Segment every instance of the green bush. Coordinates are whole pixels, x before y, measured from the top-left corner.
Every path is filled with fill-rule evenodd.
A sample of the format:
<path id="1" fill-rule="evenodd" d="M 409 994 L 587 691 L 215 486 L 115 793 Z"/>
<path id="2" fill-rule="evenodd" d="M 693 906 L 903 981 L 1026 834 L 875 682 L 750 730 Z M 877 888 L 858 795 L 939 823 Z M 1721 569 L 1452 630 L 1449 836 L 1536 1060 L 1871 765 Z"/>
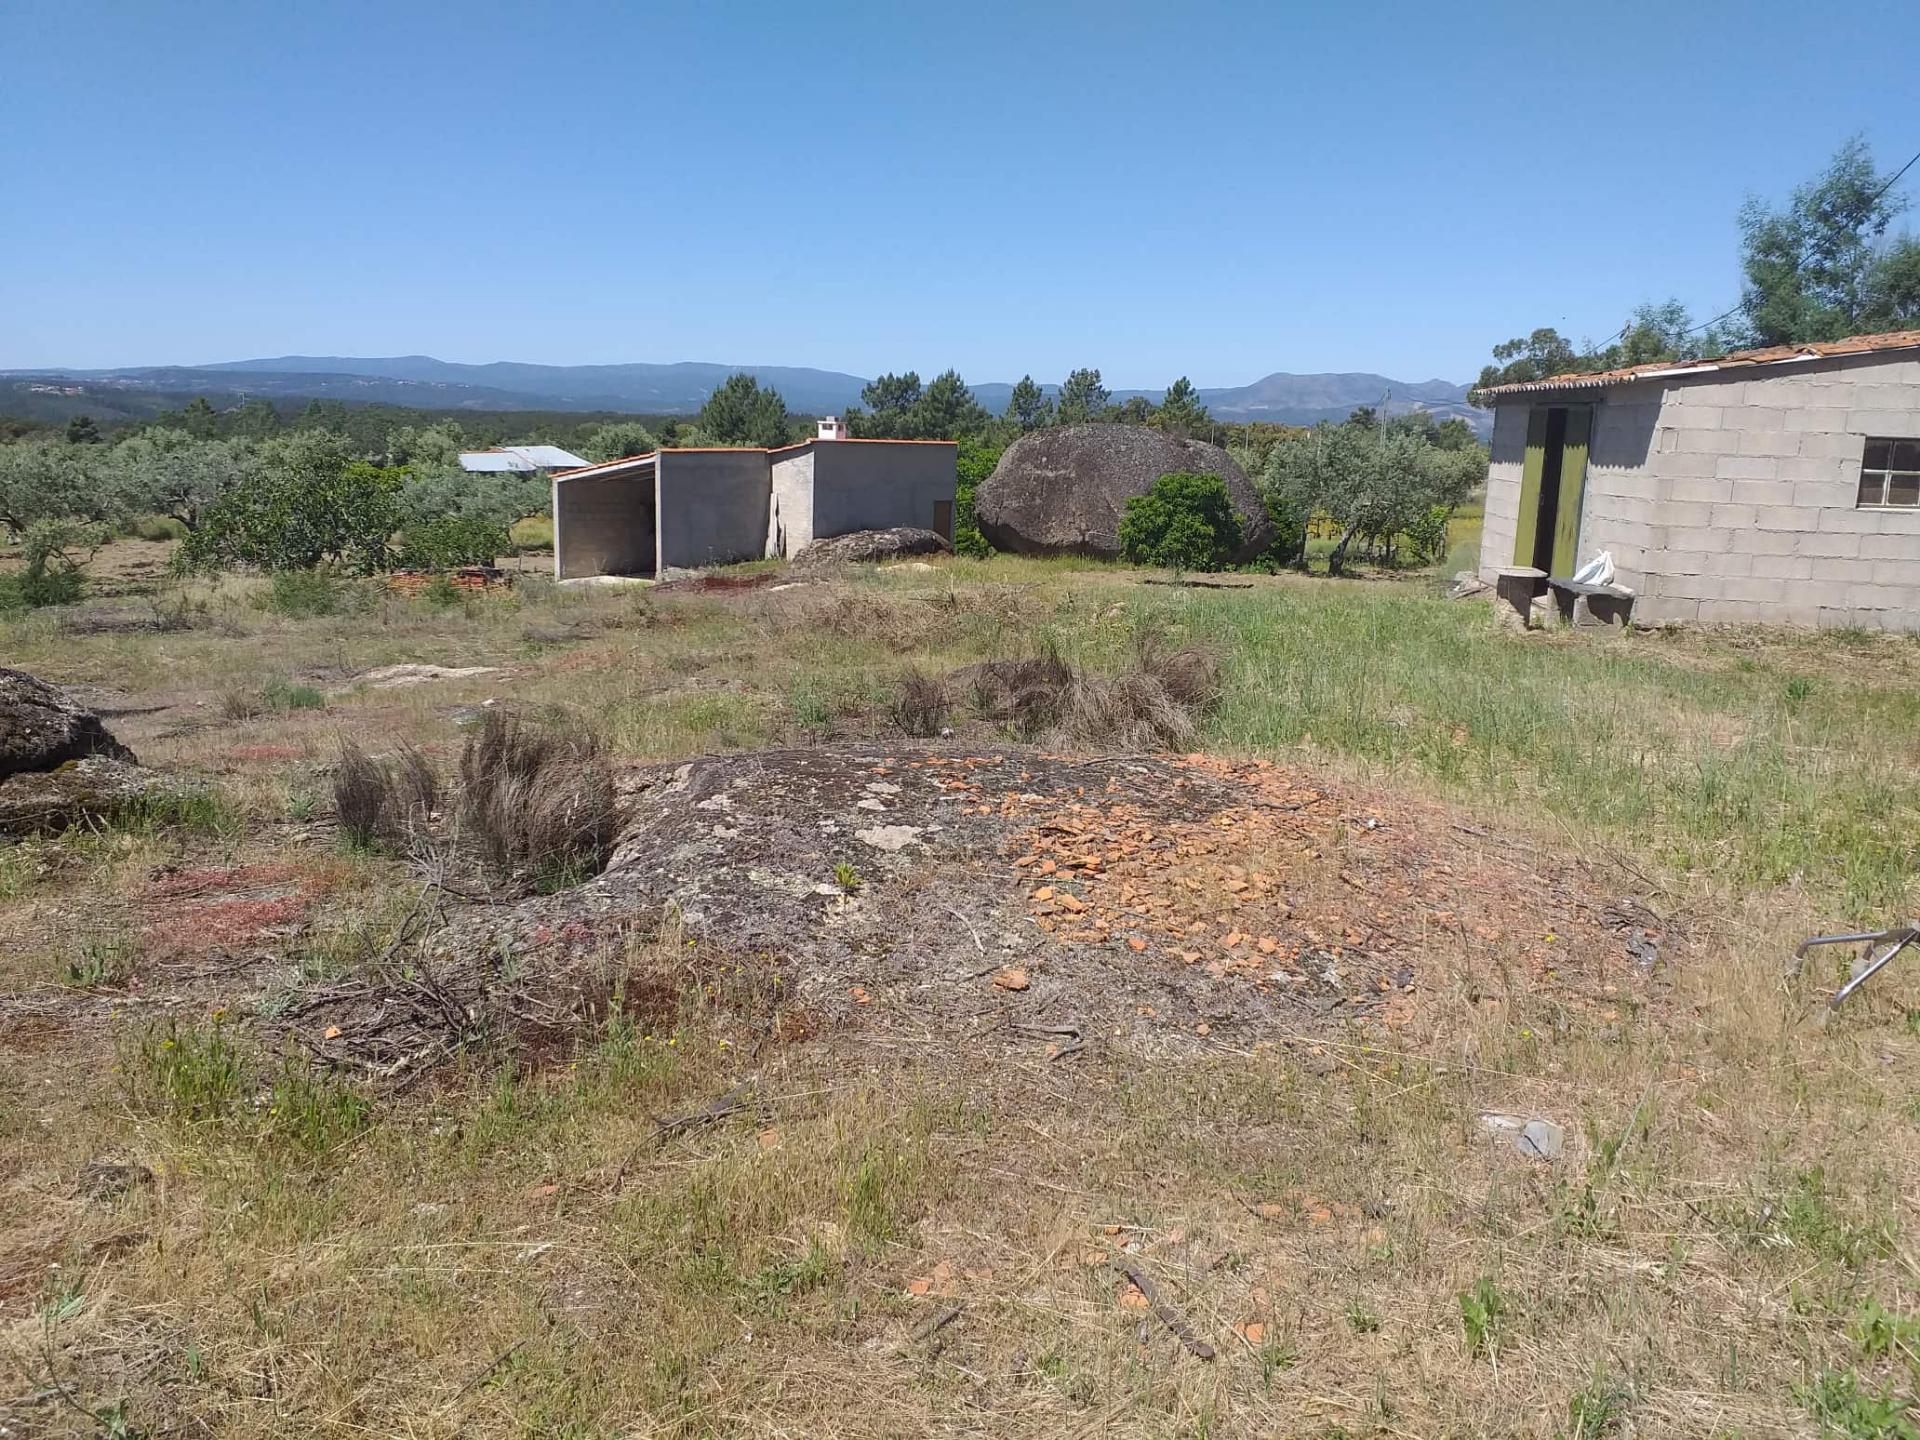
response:
<path id="1" fill-rule="evenodd" d="M 338 578 L 324 569 L 307 570 L 282 570 L 273 575 L 267 595 L 259 603 L 273 613 L 293 618 L 308 618 L 337 614 L 343 607 L 343 588 Z"/>
<path id="2" fill-rule="evenodd" d="M 183 540 L 190 533 L 187 526 L 177 518 L 164 515 L 149 515 L 135 518 L 121 527 L 122 533 L 131 538 L 153 541 Z"/>
<path id="3" fill-rule="evenodd" d="M 403 533 L 398 562 L 401 568 L 440 571 L 466 566 L 491 566 L 497 557 L 511 548 L 508 526 L 494 517 L 474 514 L 445 514 L 409 525 Z"/>
<path id="4" fill-rule="evenodd" d="M 386 563 L 389 539 L 402 521 L 400 494 L 409 473 L 403 468 L 384 468 L 354 459 L 345 438 L 314 430 L 264 444 L 243 471 L 202 513 L 200 525 L 175 552 L 174 564 L 183 571 L 211 572 L 241 564 L 268 571 L 309 570 L 324 564 L 336 564 L 363 572 L 378 570 Z"/>
<path id="5" fill-rule="evenodd" d="M 989 478 L 1005 448 L 974 437 L 961 439 L 958 447 L 952 543 L 956 554 L 976 558 L 985 558 L 995 553 L 978 528 L 975 495 L 978 486 Z"/>
<path id="6" fill-rule="evenodd" d="M 47 606 L 76 603 L 85 596 L 83 577 L 77 568 L 42 568 L 37 571 L 30 570 L 0 575 L 0 614 L 15 613 Z"/>
<path id="7" fill-rule="evenodd" d="M 1179 472 L 1162 475 L 1147 494 L 1129 499 L 1118 530 L 1123 557 L 1131 563 L 1169 568 L 1178 571 L 1219 569 L 1230 563 L 1242 540 L 1243 531 L 1223 478 L 1216 475 Z"/>

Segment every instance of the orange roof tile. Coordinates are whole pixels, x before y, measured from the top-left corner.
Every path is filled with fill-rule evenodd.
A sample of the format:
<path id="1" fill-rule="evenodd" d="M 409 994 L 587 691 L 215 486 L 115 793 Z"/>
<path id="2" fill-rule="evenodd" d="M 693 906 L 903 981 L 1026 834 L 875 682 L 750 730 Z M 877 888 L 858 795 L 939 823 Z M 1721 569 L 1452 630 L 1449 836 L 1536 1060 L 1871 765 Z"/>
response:
<path id="1" fill-rule="evenodd" d="M 1567 373 L 1532 381 L 1489 387 L 1479 393 L 1496 398 L 1551 390 L 1594 389 L 1642 379 L 1671 376 L 1675 377 L 1920 347 L 1920 330 L 1904 330 L 1849 337 L 1831 342 L 1811 342 L 1746 350 L 1695 361 L 1661 361 L 1599 372 Z"/>

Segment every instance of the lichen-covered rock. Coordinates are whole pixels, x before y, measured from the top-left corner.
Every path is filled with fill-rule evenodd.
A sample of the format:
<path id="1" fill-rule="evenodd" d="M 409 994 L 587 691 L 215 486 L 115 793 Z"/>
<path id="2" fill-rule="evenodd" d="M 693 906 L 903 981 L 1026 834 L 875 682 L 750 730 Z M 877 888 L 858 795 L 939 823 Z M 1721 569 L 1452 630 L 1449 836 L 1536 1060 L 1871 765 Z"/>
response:
<path id="1" fill-rule="evenodd" d="M 935 531 L 912 527 L 895 527 L 885 529 L 858 531 L 811 542 L 800 551 L 793 563 L 798 567 L 809 568 L 848 564 L 884 562 L 912 556 L 948 553 L 952 547 Z"/>
<path id="2" fill-rule="evenodd" d="M 976 517 L 983 536 L 997 548 L 1023 554 L 1079 553 L 1113 559 L 1120 554 L 1119 525 L 1129 499 L 1148 493 L 1161 475 L 1180 472 L 1218 475 L 1225 483 L 1242 526 L 1243 540 L 1233 559 L 1250 560 L 1272 544 L 1273 531 L 1262 498 L 1244 472 L 1220 447 L 1136 425 L 1089 424 L 1048 428 L 1032 432 L 1010 446 L 975 496 Z"/>
<path id="3" fill-rule="evenodd" d="M 131 763 L 104 755 L 92 755 L 43 772 L 20 772 L 0 780 L 0 837 L 52 833 L 86 822 L 108 820 L 135 804 L 172 788 L 166 779 Z"/>
<path id="4" fill-rule="evenodd" d="M 114 738 L 97 715 L 73 701 L 61 691 L 21 671 L 0 667 L 0 780 L 22 773 L 50 771 L 65 763 L 99 755 L 120 761 L 134 762 L 133 753 Z"/>

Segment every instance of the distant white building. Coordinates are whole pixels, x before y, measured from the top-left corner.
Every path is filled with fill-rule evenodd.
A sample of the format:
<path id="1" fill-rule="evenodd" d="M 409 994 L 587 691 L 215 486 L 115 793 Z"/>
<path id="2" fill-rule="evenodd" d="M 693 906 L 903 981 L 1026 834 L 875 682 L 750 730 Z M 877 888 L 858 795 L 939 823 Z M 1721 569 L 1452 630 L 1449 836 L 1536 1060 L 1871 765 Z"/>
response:
<path id="1" fill-rule="evenodd" d="M 529 473 L 562 471 L 587 467 L 590 462 L 557 446 L 549 445 L 500 446 L 489 450 L 460 453 L 461 468 L 470 473 Z"/>

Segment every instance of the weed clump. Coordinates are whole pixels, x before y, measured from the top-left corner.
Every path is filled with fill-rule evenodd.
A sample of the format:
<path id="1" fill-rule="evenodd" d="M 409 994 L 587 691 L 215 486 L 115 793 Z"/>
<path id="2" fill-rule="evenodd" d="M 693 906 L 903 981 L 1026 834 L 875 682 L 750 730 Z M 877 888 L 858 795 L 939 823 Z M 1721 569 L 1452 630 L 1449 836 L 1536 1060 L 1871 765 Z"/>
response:
<path id="1" fill-rule="evenodd" d="M 903 682 L 901 692 L 890 707 L 890 717 L 903 734 L 916 738 L 932 738 L 946 727 L 950 712 L 950 703 L 946 685 L 943 680 L 916 669 L 909 672 Z"/>
<path id="2" fill-rule="evenodd" d="M 1075 748 L 1190 749 L 1201 721 L 1217 700 L 1219 691 L 1219 665 L 1211 653 L 1197 648 L 1164 652 L 1143 644 L 1132 667 L 1113 674 L 1078 672 L 1052 647 L 1038 657 L 986 663 L 955 673 L 971 677 L 976 706 L 985 717 L 1005 723 L 1024 738 Z"/>
<path id="3" fill-rule="evenodd" d="M 423 824 L 439 805 L 439 779 L 423 755 L 406 745 L 392 755 L 375 759 L 350 741 L 344 744 L 334 769 L 333 788 L 336 815 L 343 838 L 356 847 L 371 848 L 400 839 Z"/>
<path id="4" fill-rule="evenodd" d="M 610 857 L 617 831 L 617 808 L 612 770 L 603 741 L 588 728 L 568 723 L 542 723 L 494 711 L 468 739 L 460 764 L 460 818 L 465 833 L 477 842 L 488 862 L 503 874 L 528 874 L 542 890 L 562 888 L 598 873 Z"/>

